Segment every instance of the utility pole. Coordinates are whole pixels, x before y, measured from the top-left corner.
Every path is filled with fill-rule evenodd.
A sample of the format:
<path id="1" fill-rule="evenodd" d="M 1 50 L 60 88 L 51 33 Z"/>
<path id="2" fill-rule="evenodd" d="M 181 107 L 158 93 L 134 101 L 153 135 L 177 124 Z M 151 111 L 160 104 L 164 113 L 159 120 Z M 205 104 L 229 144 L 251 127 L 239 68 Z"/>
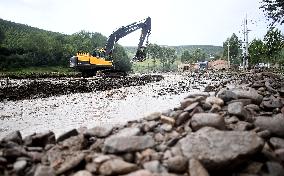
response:
<path id="1" fill-rule="evenodd" d="M 243 63 L 243 68 L 246 69 L 248 68 L 248 32 L 251 30 L 248 30 L 247 21 L 247 14 L 244 20 L 244 32 L 243 30 L 244 38 L 244 45 L 243 50 L 244 48 L 243 52 L 244 54 Z"/>
<path id="2" fill-rule="evenodd" d="M 229 48 L 230 50 L 230 42 L 229 44 L 230 41 L 228 39 L 228 45 L 227 43 L 228 49 L 228 68 L 230 68 L 230 53 L 229 55 L 230 51 Z"/>

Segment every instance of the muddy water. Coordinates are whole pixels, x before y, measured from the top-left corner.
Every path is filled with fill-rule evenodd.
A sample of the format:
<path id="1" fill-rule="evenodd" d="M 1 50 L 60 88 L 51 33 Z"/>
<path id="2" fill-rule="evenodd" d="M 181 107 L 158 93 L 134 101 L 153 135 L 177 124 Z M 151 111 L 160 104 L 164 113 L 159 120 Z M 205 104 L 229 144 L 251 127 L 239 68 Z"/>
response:
<path id="1" fill-rule="evenodd" d="M 79 93 L 38 99 L 14 101 L 8 101 L 0 102 L 0 137 L 2 137 L 8 133 L 19 129 L 24 137 L 35 132 L 43 132 L 49 130 L 51 130 L 55 132 L 57 136 L 64 132 L 74 128 L 90 128 L 99 125 L 112 125 L 124 123 L 130 120 L 138 119 L 152 112 L 161 111 L 178 106 L 181 99 L 185 97 L 189 91 L 193 92 L 202 90 L 203 88 L 202 84 L 192 82 L 192 80 L 187 76 L 171 74 L 172 75 L 164 75 L 165 79 L 159 82 L 154 83 L 150 83 L 144 86 L 139 86 L 127 87 L 105 91 L 99 91 L 88 93 Z"/>

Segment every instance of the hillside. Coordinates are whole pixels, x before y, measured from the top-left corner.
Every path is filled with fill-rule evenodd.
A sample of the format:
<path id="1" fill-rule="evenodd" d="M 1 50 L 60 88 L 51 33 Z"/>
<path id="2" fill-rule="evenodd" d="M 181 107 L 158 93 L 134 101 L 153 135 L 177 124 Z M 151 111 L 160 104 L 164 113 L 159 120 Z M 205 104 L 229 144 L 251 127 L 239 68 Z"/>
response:
<path id="1" fill-rule="evenodd" d="M 108 38 L 97 32 L 94 33 L 83 31 L 69 35 L 49 31 L 26 25 L 0 19 L 0 71 L 4 71 L 12 69 L 31 67 L 36 67 L 57 66 L 68 67 L 69 58 L 79 52 L 88 52 L 92 53 L 96 48 L 103 48 Z M 114 53 L 114 57 L 113 59 L 116 67 L 122 69 L 130 70 L 131 65 L 130 61 L 122 47 L 117 44 Z"/>

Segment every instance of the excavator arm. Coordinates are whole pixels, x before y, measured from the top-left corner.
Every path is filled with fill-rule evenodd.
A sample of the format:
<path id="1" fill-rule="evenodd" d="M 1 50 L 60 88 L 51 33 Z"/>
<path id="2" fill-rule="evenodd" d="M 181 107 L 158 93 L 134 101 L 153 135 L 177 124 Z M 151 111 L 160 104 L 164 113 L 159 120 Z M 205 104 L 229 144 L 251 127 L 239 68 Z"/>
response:
<path id="1" fill-rule="evenodd" d="M 109 37 L 105 47 L 105 52 L 106 56 L 109 56 L 112 52 L 115 44 L 118 40 L 131 33 L 139 29 L 142 29 L 138 46 L 136 54 L 134 58 L 133 57 L 134 60 L 143 61 L 146 57 L 145 47 L 143 47 L 143 44 L 146 38 L 147 38 L 146 45 L 148 44 L 148 38 L 150 34 L 151 30 L 151 18 L 149 17 L 145 19 L 138 22 L 135 22 L 129 25 L 120 27 L 120 28 L 113 32 Z"/>

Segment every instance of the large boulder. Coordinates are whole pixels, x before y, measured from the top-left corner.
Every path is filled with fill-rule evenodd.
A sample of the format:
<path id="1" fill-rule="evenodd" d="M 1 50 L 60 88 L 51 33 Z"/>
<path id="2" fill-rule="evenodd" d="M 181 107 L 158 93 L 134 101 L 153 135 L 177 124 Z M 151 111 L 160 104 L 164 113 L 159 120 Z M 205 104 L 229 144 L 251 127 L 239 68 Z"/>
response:
<path id="1" fill-rule="evenodd" d="M 188 134 L 185 138 L 181 139 L 177 145 L 180 145 L 182 153 L 189 159 L 195 158 L 201 162 L 206 168 L 210 170 L 225 169 L 231 169 L 237 166 L 241 161 L 248 159 L 252 155 L 258 153 L 263 148 L 264 142 L 255 132 L 237 131 L 220 131 L 210 127 L 206 127 L 202 129 L 195 133 Z"/>
<path id="2" fill-rule="evenodd" d="M 231 90 L 234 94 L 236 94 L 238 99 L 251 99 L 253 103 L 258 104 L 258 105 L 262 102 L 263 96 L 259 94 L 258 93 L 255 89 L 251 88 L 245 89 L 236 88 Z"/>
<path id="3" fill-rule="evenodd" d="M 284 127 L 283 129 L 284 123 L 284 119 L 283 114 L 280 114 L 273 117 L 259 116 L 255 118 L 256 120 L 254 122 L 255 126 L 259 127 L 262 130 L 267 130 L 271 132 L 272 134 L 277 136 L 284 137 Z"/>
<path id="4" fill-rule="evenodd" d="M 212 113 L 195 113 L 191 119 L 191 125 L 192 129 L 196 131 L 197 130 L 203 127 L 207 126 L 214 127 L 218 129 L 225 129 L 225 123 L 224 118 L 219 115 L 220 114 Z"/>

